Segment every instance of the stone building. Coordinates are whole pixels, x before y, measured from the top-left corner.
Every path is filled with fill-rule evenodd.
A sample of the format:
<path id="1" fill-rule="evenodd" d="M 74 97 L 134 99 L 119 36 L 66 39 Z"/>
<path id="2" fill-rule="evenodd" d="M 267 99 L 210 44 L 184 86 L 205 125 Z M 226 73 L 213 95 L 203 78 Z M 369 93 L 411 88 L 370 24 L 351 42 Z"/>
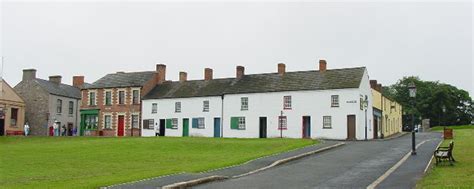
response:
<path id="1" fill-rule="evenodd" d="M 0 136 L 7 135 L 23 135 L 24 133 L 25 104 L 23 100 L 13 89 L 7 82 L 0 78 Z"/>
<path id="2" fill-rule="evenodd" d="M 73 86 L 61 83 L 62 77 L 60 76 L 50 76 L 48 80 L 36 78 L 36 69 L 25 69 L 23 72 L 23 78 L 21 82 L 14 87 L 16 91 L 26 103 L 26 120 L 30 126 L 32 135 L 47 136 L 50 134 L 50 127 L 54 122 L 58 122 L 60 126 L 65 126 L 67 129 L 67 135 L 71 135 L 74 127 L 79 127 L 79 106 L 81 99 L 80 88 L 84 87 L 84 76 L 77 76 L 73 78 L 75 86 Z"/>
<path id="3" fill-rule="evenodd" d="M 165 76 L 165 65 L 158 64 L 155 71 L 133 72 L 126 73 L 120 72 L 108 74 L 82 90 L 81 119 L 81 135 L 90 136 L 140 136 L 141 110 L 141 98 L 159 83 L 163 83 Z"/>

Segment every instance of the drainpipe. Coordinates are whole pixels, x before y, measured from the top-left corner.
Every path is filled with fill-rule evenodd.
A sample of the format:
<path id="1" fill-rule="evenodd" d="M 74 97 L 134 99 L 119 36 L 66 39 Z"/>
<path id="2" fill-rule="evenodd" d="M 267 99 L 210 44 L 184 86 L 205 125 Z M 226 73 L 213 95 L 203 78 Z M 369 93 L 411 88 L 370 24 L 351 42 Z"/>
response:
<path id="1" fill-rule="evenodd" d="M 221 137 L 224 138 L 223 136 L 223 132 L 224 116 L 224 94 L 222 94 L 221 97 L 221 125 L 220 123 L 221 130 L 220 128 L 221 133 Z"/>

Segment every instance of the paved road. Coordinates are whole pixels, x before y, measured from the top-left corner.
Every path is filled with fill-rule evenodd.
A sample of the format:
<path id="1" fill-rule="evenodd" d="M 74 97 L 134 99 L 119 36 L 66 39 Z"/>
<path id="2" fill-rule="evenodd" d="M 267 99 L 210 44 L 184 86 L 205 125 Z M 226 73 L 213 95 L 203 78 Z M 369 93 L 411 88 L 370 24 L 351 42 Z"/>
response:
<path id="1" fill-rule="evenodd" d="M 406 135 L 396 139 L 385 141 L 371 141 L 351 142 L 342 147 L 296 161 L 249 176 L 201 185 L 194 188 L 365 188 L 376 180 L 411 151 L 411 135 Z M 417 136 L 417 144 L 424 142 L 418 149 L 418 155 L 411 157 L 377 186 L 377 188 L 413 188 L 416 182 L 422 175 L 425 168 L 431 157 L 433 151 L 441 139 L 440 133 L 419 133 Z"/>

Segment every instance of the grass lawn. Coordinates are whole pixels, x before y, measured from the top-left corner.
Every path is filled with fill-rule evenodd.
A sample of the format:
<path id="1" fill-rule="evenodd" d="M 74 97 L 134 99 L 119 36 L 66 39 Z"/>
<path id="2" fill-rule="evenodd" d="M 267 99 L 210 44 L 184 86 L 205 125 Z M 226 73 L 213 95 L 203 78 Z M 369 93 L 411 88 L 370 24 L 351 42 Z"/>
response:
<path id="1" fill-rule="evenodd" d="M 243 163 L 252 159 L 317 143 L 313 140 L 291 139 L 238 139 L 194 138 L 101 138 L 77 137 L 0 137 L 0 188 L 92 188 L 175 173 L 186 172 L 198 172 Z"/>
<path id="2" fill-rule="evenodd" d="M 474 126 L 454 126 L 449 128 L 454 128 L 454 150 L 453 155 L 456 161 L 452 167 L 447 163 L 436 166 L 417 184 L 417 188 L 474 188 Z M 448 146 L 449 140 L 445 140 L 441 146 Z M 443 127 L 438 127 L 433 129 L 442 131 Z"/>

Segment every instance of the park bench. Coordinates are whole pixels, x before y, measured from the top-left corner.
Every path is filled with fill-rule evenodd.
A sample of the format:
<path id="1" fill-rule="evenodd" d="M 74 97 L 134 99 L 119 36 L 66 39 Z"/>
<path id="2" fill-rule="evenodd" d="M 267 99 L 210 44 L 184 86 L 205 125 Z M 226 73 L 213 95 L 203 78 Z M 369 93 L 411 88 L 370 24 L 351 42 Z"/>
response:
<path id="1" fill-rule="evenodd" d="M 436 160 L 436 165 L 438 165 L 438 163 L 445 161 L 447 161 L 451 164 L 449 165 L 453 165 L 453 162 L 455 162 L 453 155 L 454 142 L 452 141 L 451 140 L 448 147 L 438 147 L 434 153 L 434 156 Z"/>

